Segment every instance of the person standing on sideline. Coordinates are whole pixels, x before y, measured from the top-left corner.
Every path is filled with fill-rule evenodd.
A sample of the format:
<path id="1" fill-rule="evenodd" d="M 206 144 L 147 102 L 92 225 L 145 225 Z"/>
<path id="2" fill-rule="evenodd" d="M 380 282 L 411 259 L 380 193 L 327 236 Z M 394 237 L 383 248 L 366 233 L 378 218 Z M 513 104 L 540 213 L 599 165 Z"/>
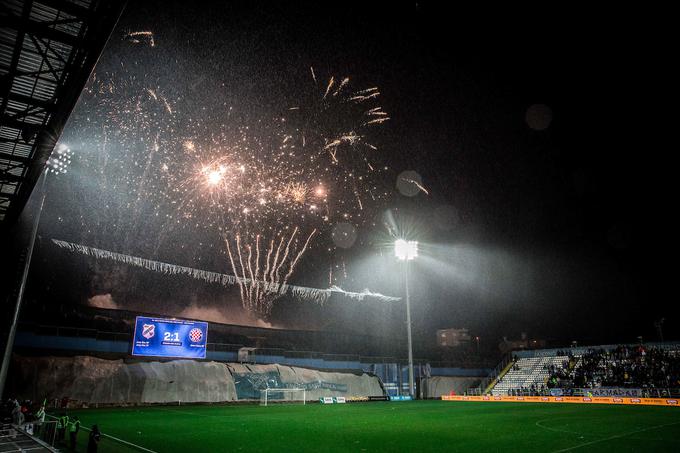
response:
<path id="1" fill-rule="evenodd" d="M 42 432 L 46 415 L 45 409 L 44 405 L 40 407 L 40 408 L 36 414 L 36 421 L 37 429 L 35 433 L 39 438 L 42 434 Z"/>
<path id="2" fill-rule="evenodd" d="M 37 412 L 36 415 L 36 421 L 39 423 L 44 423 L 46 415 L 45 408 L 44 406 L 41 406 Z"/>
<path id="3" fill-rule="evenodd" d="M 79 431 L 80 427 L 80 422 L 77 416 L 74 416 L 72 421 L 70 421 L 68 426 L 70 445 L 71 450 L 76 450 L 77 440 L 77 435 Z"/>
<path id="4" fill-rule="evenodd" d="M 60 442 L 60 438 L 62 430 L 63 414 L 61 414 L 56 417 L 55 436 L 55 442 Z"/>
<path id="5" fill-rule="evenodd" d="M 96 453 L 98 448 L 98 444 L 101 438 L 101 434 L 97 425 L 93 425 L 89 437 L 87 449 L 87 453 Z"/>
<path id="6" fill-rule="evenodd" d="M 24 424 L 23 423 L 24 419 L 24 415 L 22 411 L 21 412 L 21 407 L 17 402 L 12 411 L 12 417 L 13 423 L 19 427 Z"/>
<path id="7" fill-rule="evenodd" d="M 69 422 L 69 418 L 67 414 L 63 412 L 61 416 L 58 420 L 57 429 L 58 427 L 58 441 L 61 442 L 65 442 L 65 435 Z"/>

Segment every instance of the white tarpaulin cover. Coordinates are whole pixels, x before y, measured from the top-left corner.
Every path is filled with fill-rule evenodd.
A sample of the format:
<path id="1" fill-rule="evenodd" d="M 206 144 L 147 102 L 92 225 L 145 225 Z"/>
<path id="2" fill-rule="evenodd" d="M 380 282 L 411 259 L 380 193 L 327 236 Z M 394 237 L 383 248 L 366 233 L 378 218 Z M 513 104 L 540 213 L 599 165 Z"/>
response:
<path id="1" fill-rule="evenodd" d="M 383 389 L 377 377 L 364 373 L 324 372 L 305 368 L 277 365 L 250 365 L 182 360 L 126 363 L 122 360 L 108 360 L 86 356 L 70 357 L 18 357 L 16 363 L 14 384 L 16 397 L 36 401 L 63 397 L 89 404 L 135 404 L 177 402 L 223 402 L 260 399 L 260 390 L 267 388 L 305 388 L 307 401 L 326 396 L 374 396 L 383 394 Z M 280 398 L 291 398 L 290 394 L 271 394 L 273 400 Z"/>

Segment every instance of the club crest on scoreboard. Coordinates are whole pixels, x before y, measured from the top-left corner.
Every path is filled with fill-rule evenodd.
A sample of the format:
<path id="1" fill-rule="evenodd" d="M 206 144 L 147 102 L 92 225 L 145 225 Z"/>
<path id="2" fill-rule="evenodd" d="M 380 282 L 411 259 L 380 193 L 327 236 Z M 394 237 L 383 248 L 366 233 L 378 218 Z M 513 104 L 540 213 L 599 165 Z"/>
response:
<path id="1" fill-rule="evenodd" d="M 189 333 L 189 337 L 190 341 L 195 343 L 200 342 L 203 338 L 203 332 L 201 329 L 197 328 L 192 328 Z"/>
<path id="2" fill-rule="evenodd" d="M 155 325 L 153 324 L 143 324 L 142 335 L 144 337 L 148 339 L 154 337 L 155 333 Z"/>

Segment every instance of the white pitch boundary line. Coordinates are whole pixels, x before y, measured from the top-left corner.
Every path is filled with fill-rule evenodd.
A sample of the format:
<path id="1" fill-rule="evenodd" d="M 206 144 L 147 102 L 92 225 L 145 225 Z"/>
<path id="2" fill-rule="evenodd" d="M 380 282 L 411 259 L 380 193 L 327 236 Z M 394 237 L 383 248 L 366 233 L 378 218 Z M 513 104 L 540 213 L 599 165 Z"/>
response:
<path id="1" fill-rule="evenodd" d="M 680 422 L 674 422 L 640 429 L 621 434 L 615 435 L 581 444 L 571 447 L 559 450 L 555 450 L 551 453 L 558 453 L 570 451 L 578 449 L 587 446 L 614 439 L 626 437 L 630 435 L 652 430 L 668 426 L 676 425 L 680 424 Z"/>
<path id="2" fill-rule="evenodd" d="M 159 453 L 157 452 L 138 445 L 110 435 L 100 432 L 102 436 L 109 438 L 113 440 L 130 446 L 139 450 L 151 453 Z M 58 421 L 58 418 L 48 414 L 45 415 Z M 92 430 L 84 426 L 81 426 L 81 428 L 87 431 L 91 431 Z"/>
<path id="3" fill-rule="evenodd" d="M 555 432 L 566 433 L 573 434 L 582 435 L 583 433 L 575 431 L 565 430 L 557 428 L 553 428 L 548 426 L 543 425 L 542 422 L 553 421 L 557 419 L 553 419 L 547 418 L 548 419 L 543 419 L 536 422 L 535 421 L 535 425 L 541 428 Z"/>

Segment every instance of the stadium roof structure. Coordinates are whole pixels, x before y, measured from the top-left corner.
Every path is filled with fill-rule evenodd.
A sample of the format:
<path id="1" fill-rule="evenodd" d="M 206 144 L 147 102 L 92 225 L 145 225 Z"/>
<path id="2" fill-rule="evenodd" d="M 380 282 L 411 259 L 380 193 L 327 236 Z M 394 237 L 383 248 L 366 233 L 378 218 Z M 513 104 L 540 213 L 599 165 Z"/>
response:
<path id="1" fill-rule="evenodd" d="M 0 4 L 0 227 L 8 227 L 18 218 L 46 164 L 80 95 L 125 5 L 124 0 L 3 0 Z"/>

